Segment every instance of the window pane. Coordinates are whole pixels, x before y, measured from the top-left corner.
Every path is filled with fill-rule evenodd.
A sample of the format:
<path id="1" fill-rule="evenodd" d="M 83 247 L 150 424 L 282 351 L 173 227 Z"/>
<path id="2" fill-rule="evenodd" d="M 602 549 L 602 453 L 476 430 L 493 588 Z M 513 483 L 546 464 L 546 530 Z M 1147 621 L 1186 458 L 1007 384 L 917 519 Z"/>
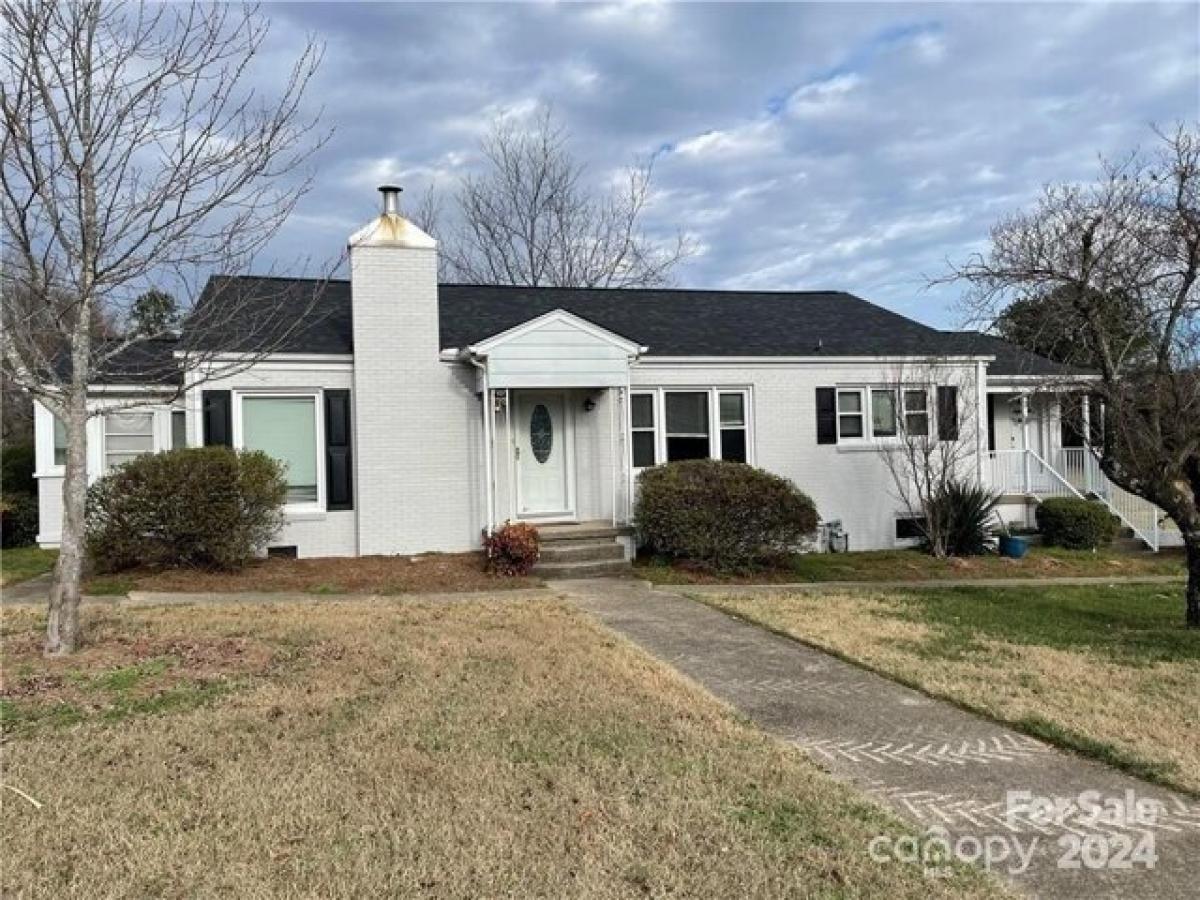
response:
<path id="1" fill-rule="evenodd" d="M 906 413 L 905 420 L 905 429 L 909 435 L 917 437 L 926 437 L 929 433 L 928 413 L 924 412 L 912 413 Z"/>
<path id="2" fill-rule="evenodd" d="M 172 433 L 172 449 L 178 449 L 185 448 L 187 444 L 186 412 L 182 410 L 174 410 L 171 415 Z"/>
<path id="3" fill-rule="evenodd" d="M 724 460 L 746 463 L 746 432 L 744 428 L 721 430 L 721 455 Z"/>
<path id="4" fill-rule="evenodd" d="M 890 391 L 872 391 L 872 423 L 874 435 L 884 437 L 897 435 L 896 396 L 894 392 Z"/>
<path id="5" fill-rule="evenodd" d="M 927 395 L 925 390 L 906 390 L 904 393 L 904 406 L 906 412 L 922 412 L 927 410 Z"/>
<path id="6" fill-rule="evenodd" d="M 666 428 L 668 435 L 708 436 L 708 392 L 667 392 L 666 397 Z"/>
<path id="7" fill-rule="evenodd" d="M 632 440 L 633 464 L 634 468 L 645 468 L 655 465 L 654 431 L 638 431 L 633 433 Z"/>
<path id="8" fill-rule="evenodd" d="M 744 405 L 744 396 L 739 393 L 722 393 L 719 398 L 720 418 L 720 424 L 724 426 L 745 425 Z"/>
<path id="9" fill-rule="evenodd" d="M 642 427 L 649 428 L 654 426 L 653 396 L 648 394 L 633 394 L 632 398 L 631 413 L 633 427 L 638 428 Z"/>
<path id="10" fill-rule="evenodd" d="M 144 435 L 153 435 L 153 413 L 147 412 L 120 412 L 105 414 L 105 434 Z"/>
<path id="11" fill-rule="evenodd" d="M 133 435 L 109 434 L 106 437 L 106 452 L 110 454 L 119 453 L 131 453 L 136 454 L 153 452 L 153 436 Z"/>
<path id="12" fill-rule="evenodd" d="M 129 462 L 143 454 L 136 453 L 128 454 L 118 453 L 116 454 L 106 454 L 106 461 L 109 471 Z"/>
<path id="13" fill-rule="evenodd" d="M 705 459 L 709 457 L 709 442 L 707 437 L 667 437 L 667 461 L 678 461 L 692 459 Z"/>
<path id="14" fill-rule="evenodd" d="M 838 393 L 838 411 L 844 413 L 852 413 L 861 412 L 862 408 L 861 399 L 861 394 L 857 391 L 851 391 Z"/>
<path id="15" fill-rule="evenodd" d="M 863 419 L 861 415 L 843 415 L 839 417 L 839 433 L 842 438 L 860 438 L 864 436 L 863 427 Z"/>
<path id="16" fill-rule="evenodd" d="M 54 464 L 60 466 L 65 465 L 67 452 L 67 442 L 65 425 L 58 417 L 54 417 L 53 421 L 54 427 Z"/>
<path id="17" fill-rule="evenodd" d="M 315 402 L 313 398 L 259 398 L 245 397 L 242 401 L 242 442 L 245 449 L 259 450 L 280 461 L 286 466 L 286 477 L 288 485 L 288 502 L 315 502 L 318 498 L 317 479 Z"/>

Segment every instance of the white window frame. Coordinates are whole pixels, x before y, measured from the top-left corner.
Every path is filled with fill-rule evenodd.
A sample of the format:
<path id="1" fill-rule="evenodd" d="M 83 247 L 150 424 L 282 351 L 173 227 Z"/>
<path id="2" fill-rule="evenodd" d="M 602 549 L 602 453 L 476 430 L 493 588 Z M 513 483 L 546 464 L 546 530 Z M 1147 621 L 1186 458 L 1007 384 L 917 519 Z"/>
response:
<path id="1" fill-rule="evenodd" d="M 888 444 L 897 444 L 907 435 L 907 408 L 905 401 L 905 392 L 920 391 L 924 393 L 927 402 L 923 411 L 927 418 L 928 427 L 926 437 L 936 437 L 936 427 L 934 403 L 935 389 L 929 385 L 912 383 L 899 385 L 869 384 L 840 385 L 836 387 L 835 397 L 837 436 L 837 444 L 853 446 Z M 880 435 L 875 434 L 873 411 L 873 399 L 875 392 L 890 392 L 896 397 L 896 434 Z M 842 434 L 841 415 L 861 415 L 863 422 L 863 435 L 850 437 Z M 841 413 L 840 398 L 842 394 L 859 394 L 862 413 Z"/>
<path id="2" fill-rule="evenodd" d="M 150 415 L 150 432 L 146 434 L 124 434 L 120 436 L 150 437 L 151 450 L 136 455 L 143 455 L 157 453 L 170 448 L 170 437 L 163 441 L 162 420 L 166 411 L 169 426 L 169 408 L 161 406 L 155 407 L 146 406 L 130 407 L 119 406 L 105 409 L 99 414 L 100 426 L 100 446 L 99 450 L 102 462 L 102 471 L 107 474 L 117 469 L 109 463 L 110 452 L 108 446 L 109 431 L 107 418 L 111 415 Z"/>
<path id="3" fill-rule="evenodd" d="M 709 430 L 709 459 L 721 459 L 720 431 L 720 394 L 741 394 L 743 399 L 746 439 L 746 463 L 754 466 L 756 457 L 755 446 L 753 391 L 749 385 L 681 385 L 630 388 L 631 397 L 637 395 L 649 395 L 653 397 L 655 465 L 667 462 L 667 443 L 665 409 L 667 393 L 707 393 Z M 635 474 L 640 473 L 645 467 L 633 468 L 632 437 L 629 442 L 629 465 Z M 650 431 L 646 428 L 632 429 L 630 430 Z"/>
<path id="4" fill-rule="evenodd" d="M 638 467 L 634 465 L 633 448 L 633 435 L 637 433 L 650 433 L 652 437 L 652 447 L 654 459 L 650 465 L 656 465 L 659 457 L 658 438 L 659 424 L 658 405 L 653 390 L 646 391 L 630 390 L 630 462 L 632 470 L 640 473 L 645 467 Z M 633 399 L 640 396 L 645 396 L 651 398 L 651 415 L 652 423 L 649 427 L 633 425 L 633 414 L 632 409 Z"/>
<path id="5" fill-rule="evenodd" d="M 234 448 L 241 450 L 245 449 L 243 441 L 243 402 L 244 398 L 263 399 L 313 399 L 314 405 L 317 496 L 315 501 L 299 503 L 284 503 L 284 514 L 324 514 L 326 498 L 325 453 L 324 438 L 325 432 L 323 390 L 318 388 L 300 388 L 294 389 L 272 388 L 261 390 L 245 390 L 233 391 L 232 439 Z"/>
<path id="6" fill-rule="evenodd" d="M 838 444 L 859 444 L 866 443 L 872 440 L 869 399 L 869 388 L 865 386 L 838 386 L 835 391 L 836 432 Z M 862 422 L 861 435 L 843 436 L 842 431 L 842 416 L 857 416 Z M 840 398 L 844 395 L 855 394 L 859 397 L 860 408 L 857 413 L 843 413 L 841 409 Z"/>

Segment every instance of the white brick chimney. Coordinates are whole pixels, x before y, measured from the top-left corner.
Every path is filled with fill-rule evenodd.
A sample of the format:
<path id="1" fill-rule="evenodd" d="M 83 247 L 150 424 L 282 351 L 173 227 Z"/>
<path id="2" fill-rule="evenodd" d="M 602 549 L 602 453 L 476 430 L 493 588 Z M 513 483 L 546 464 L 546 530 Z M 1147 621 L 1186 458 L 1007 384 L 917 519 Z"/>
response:
<path id="1" fill-rule="evenodd" d="M 436 241 L 400 214 L 399 187 L 384 186 L 382 213 L 349 239 L 354 345 L 355 467 L 360 555 L 466 550 L 478 545 L 480 515 L 479 457 L 481 452 L 479 401 L 475 394 L 473 373 L 440 359 Z"/>

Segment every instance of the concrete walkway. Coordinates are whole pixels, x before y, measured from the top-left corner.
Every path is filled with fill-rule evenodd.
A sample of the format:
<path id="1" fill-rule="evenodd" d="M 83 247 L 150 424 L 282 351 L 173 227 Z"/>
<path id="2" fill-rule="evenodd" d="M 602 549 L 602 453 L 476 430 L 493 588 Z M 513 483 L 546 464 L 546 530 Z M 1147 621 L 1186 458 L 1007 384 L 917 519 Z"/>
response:
<path id="1" fill-rule="evenodd" d="M 1200 894 L 1200 804 L 1050 746 L 675 593 L 632 581 L 590 580 L 555 584 L 576 605 L 680 671 L 771 733 L 806 750 L 815 761 L 888 806 L 928 834 L 944 838 L 968 855 L 986 846 L 994 859 L 990 869 L 1030 895 L 1055 898 L 1116 897 L 1194 898 Z M 1073 801 L 1086 791 L 1097 791 L 1097 802 L 1124 801 L 1130 796 L 1158 804 L 1151 821 L 1105 821 Z M 1010 791 L 1061 802 L 1058 811 L 1044 816 L 1031 814 L 1026 803 L 1008 806 Z M 1151 868 L 1139 863 L 1148 848 L 1158 856 Z M 1023 872 L 1018 853 L 1030 859 Z"/>

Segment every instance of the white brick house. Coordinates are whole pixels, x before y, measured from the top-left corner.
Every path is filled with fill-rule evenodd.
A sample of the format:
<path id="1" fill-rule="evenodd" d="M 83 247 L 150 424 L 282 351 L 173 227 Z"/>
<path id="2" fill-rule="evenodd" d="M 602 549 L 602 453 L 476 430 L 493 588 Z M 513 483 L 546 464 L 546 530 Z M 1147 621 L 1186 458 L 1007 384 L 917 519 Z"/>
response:
<path id="1" fill-rule="evenodd" d="M 787 477 L 812 496 L 823 519 L 842 521 L 853 549 L 887 548 L 911 540 L 882 454 L 905 426 L 970 444 L 970 474 L 1006 492 L 1008 519 L 1028 515 L 1027 498 L 1086 489 L 1081 480 L 1100 478 L 1085 447 L 1068 459 L 1057 395 L 1046 390 L 1077 374 L 990 337 L 931 329 L 845 293 L 522 288 L 438 284 L 436 242 L 399 215 L 396 189 L 384 189 L 385 212 L 350 238 L 350 281 L 326 283 L 221 277 L 211 280 L 197 308 L 215 304 L 231 284 L 246 292 L 292 290 L 308 318 L 284 347 L 236 377 L 172 386 L 144 383 L 129 371 L 94 389 L 96 406 L 145 397 L 141 406 L 89 421 L 89 475 L 95 478 L 137 453 L 210 442 L 263 449 L 288 463 L 289 491 L 286 524 L 275 543 L 304 557 L 458 551 L 479 547 L 482 531 L 504 521 L 629 523 L 637 475 L 644 466 L 704 455 L 744 461 Z M 36 407 L 37 467 L 41 505 L 40 544 L 53 547 L 59 538 L 62 470 L 57 426 L 47 409 Z M 211 349 L 243 353 L 256 330 L 246 311 L 228 322 L 228 346 Z"/>

